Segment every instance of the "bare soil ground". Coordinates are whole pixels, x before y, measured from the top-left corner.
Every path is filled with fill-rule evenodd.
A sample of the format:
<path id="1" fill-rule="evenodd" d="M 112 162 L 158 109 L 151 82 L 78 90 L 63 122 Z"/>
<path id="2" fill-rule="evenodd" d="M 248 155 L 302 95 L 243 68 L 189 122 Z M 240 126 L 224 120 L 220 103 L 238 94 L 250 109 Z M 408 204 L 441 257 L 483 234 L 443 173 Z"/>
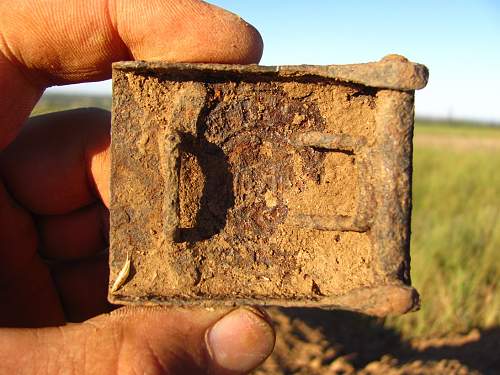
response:
<path id="1" fill-rule="evenodd" d="M 317 374 L 382 374 L 386 375 L 405 374 L 500 374 L 500 326 L 487 330 L 474 330 L 466 334 L 439 338 L 404 340 L 398 333 L 383 326 L 382 321 L 353 313 L 312 309 L 274 309 L 268 310 L 274 321 L 277 331 L 277 343 L 273 355 L 256 371 L 254 375 Z"/>

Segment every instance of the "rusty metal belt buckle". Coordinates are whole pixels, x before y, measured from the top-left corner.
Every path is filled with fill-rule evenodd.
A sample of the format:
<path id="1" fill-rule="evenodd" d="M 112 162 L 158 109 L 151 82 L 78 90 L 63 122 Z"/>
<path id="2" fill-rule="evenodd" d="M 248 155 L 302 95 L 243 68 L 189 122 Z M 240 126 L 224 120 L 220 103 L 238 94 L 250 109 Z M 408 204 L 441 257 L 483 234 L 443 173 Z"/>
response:
<path id="1" fill-rule="evenodd" d="M 201 305 L 205 306 L 250 304 L 348 309 L 379 316 L 403 313 L 419 307 L 418 293 L 411 287 L 409 257 L 414 90 L 426 86 L 428 71 L 424 66 L 412 63 L 400 56 L 390 55 L 379 62 L 353 65 L 263 67 L 255 65 L 171 64 L 160 62 L 121 62 L 113 65 L 113 97 L 110 229 L 110 302 L 124 304 Z"/>

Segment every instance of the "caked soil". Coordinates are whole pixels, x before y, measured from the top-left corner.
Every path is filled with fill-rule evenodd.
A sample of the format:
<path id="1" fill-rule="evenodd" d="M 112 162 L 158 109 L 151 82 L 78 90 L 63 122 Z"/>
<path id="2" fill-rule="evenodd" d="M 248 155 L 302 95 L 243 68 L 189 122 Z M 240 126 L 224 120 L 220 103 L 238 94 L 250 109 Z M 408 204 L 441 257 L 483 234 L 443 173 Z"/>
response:
<path id="1" fill-rule="evenodd" d="M 312 309 L 282 309 L 275 308 L 267 310 L 275 323 L 277 338 L 275 352 L 253 375 L 318 374 L 382 374 L 386 375 L 407 374 L 500 374 L 500 326 L 487 330 L 473 330 L 466 334 L 458 334 L 437 338 L 405 340 L 395 331 L 385 327 L 381 320 L 347 312 Z"/>
<path id="2" fill-rule="evenodd" d="M 404 227 L 408 224 L 406 207 L 408 202 L 406 170 L 396 177 L 387 177 L 371 160 L 384 157 L 380 143 L 385 139 L 376 125 L 378 106 L 404 99 L 363 86 L 307 79 L 274 81 L 269 79 L 231 81 L 215 77 L 208 83 L 150 74 L 127 74 L 115 75 L 112 156 L 110 261 L 112 281 L 129 259 L 130 265 L 129 279 L 110 296 L 114 302 L 136 303 L 140 301 L 187 304 L 212 304 L 253 303 L 304 306 L 357 305 L 355 301 L 337 298 L 351 292 L 360 292 L 407 283 Z M 352 138 L 363 149 L 313 147 L 299 140 L 322 133 Z M 406 311 L 414 301 L 402 287 L 391 304 Z M 178 138 L 175 161 L 170 164 L 170 137 Z M 382 234 L 394 232 L 401 221 L 401 234 L 392 239 Z M 402 190 L 385 188 L 388 180 L 397 181 Z M 178 165 L 178 180 L 172 182 L 173 171 L 166 165 Z M 381 309 L 369 300 L 362 308 Z M 391 231 L 383 231 L 384 219 L 391 225 Z M 397 211 L 391 209 L 397 195 Z M 384 171 L 396 167 L 384 164 Z M 385 251 L 378 250 L 383 242 Z"/>

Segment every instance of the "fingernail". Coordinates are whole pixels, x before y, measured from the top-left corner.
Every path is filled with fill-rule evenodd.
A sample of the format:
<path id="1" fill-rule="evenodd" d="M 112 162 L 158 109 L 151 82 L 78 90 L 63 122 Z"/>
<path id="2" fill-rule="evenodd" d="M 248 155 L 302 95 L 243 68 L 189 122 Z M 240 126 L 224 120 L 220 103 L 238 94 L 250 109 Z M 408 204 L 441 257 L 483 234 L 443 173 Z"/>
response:
<path id="1" fill-rule="evenodd" d="M 226 315 L 207 331 L 206 338 L 206 342 L 210 355 L 217 365 L 227 370 L 238 372 L 248 372 L 260 365 L 271 353 L 274 347 L 275 337 L 274 331 L 268 321 L 266 314 L 254 308 L 239 308 Z"/>

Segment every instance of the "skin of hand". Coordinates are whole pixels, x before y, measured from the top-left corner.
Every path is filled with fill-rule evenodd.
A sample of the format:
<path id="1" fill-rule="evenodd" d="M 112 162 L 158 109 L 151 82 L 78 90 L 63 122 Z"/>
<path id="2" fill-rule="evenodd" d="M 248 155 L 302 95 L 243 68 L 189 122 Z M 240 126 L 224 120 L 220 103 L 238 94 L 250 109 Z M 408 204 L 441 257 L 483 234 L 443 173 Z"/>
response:
<path id="1" fill-rule="evenodd" d="M 253 308 L 225 309 L 138 308 L 124 307 L 114 310 L 106 301 L 108 276 L 106 248 L 108 224 L 110 116 L 106 110 L 84 109 L 49 114 L 27 119 L 34 105 L 48 86 L 106 79 L 110 77 L 110 65 L 113 61 L 137 59 L 188 62 L 252 63 L 260 61 L 263 43 L 258 32 L 238 17 L 217 7 L 195 0 L 2 0 L 0 6 L 0 174 L 0 328 L 0 373 L 21 374 L 239 374 L 251 371 L 269 355 L 274 347 L 275 335 L 267 317 Z"/>

